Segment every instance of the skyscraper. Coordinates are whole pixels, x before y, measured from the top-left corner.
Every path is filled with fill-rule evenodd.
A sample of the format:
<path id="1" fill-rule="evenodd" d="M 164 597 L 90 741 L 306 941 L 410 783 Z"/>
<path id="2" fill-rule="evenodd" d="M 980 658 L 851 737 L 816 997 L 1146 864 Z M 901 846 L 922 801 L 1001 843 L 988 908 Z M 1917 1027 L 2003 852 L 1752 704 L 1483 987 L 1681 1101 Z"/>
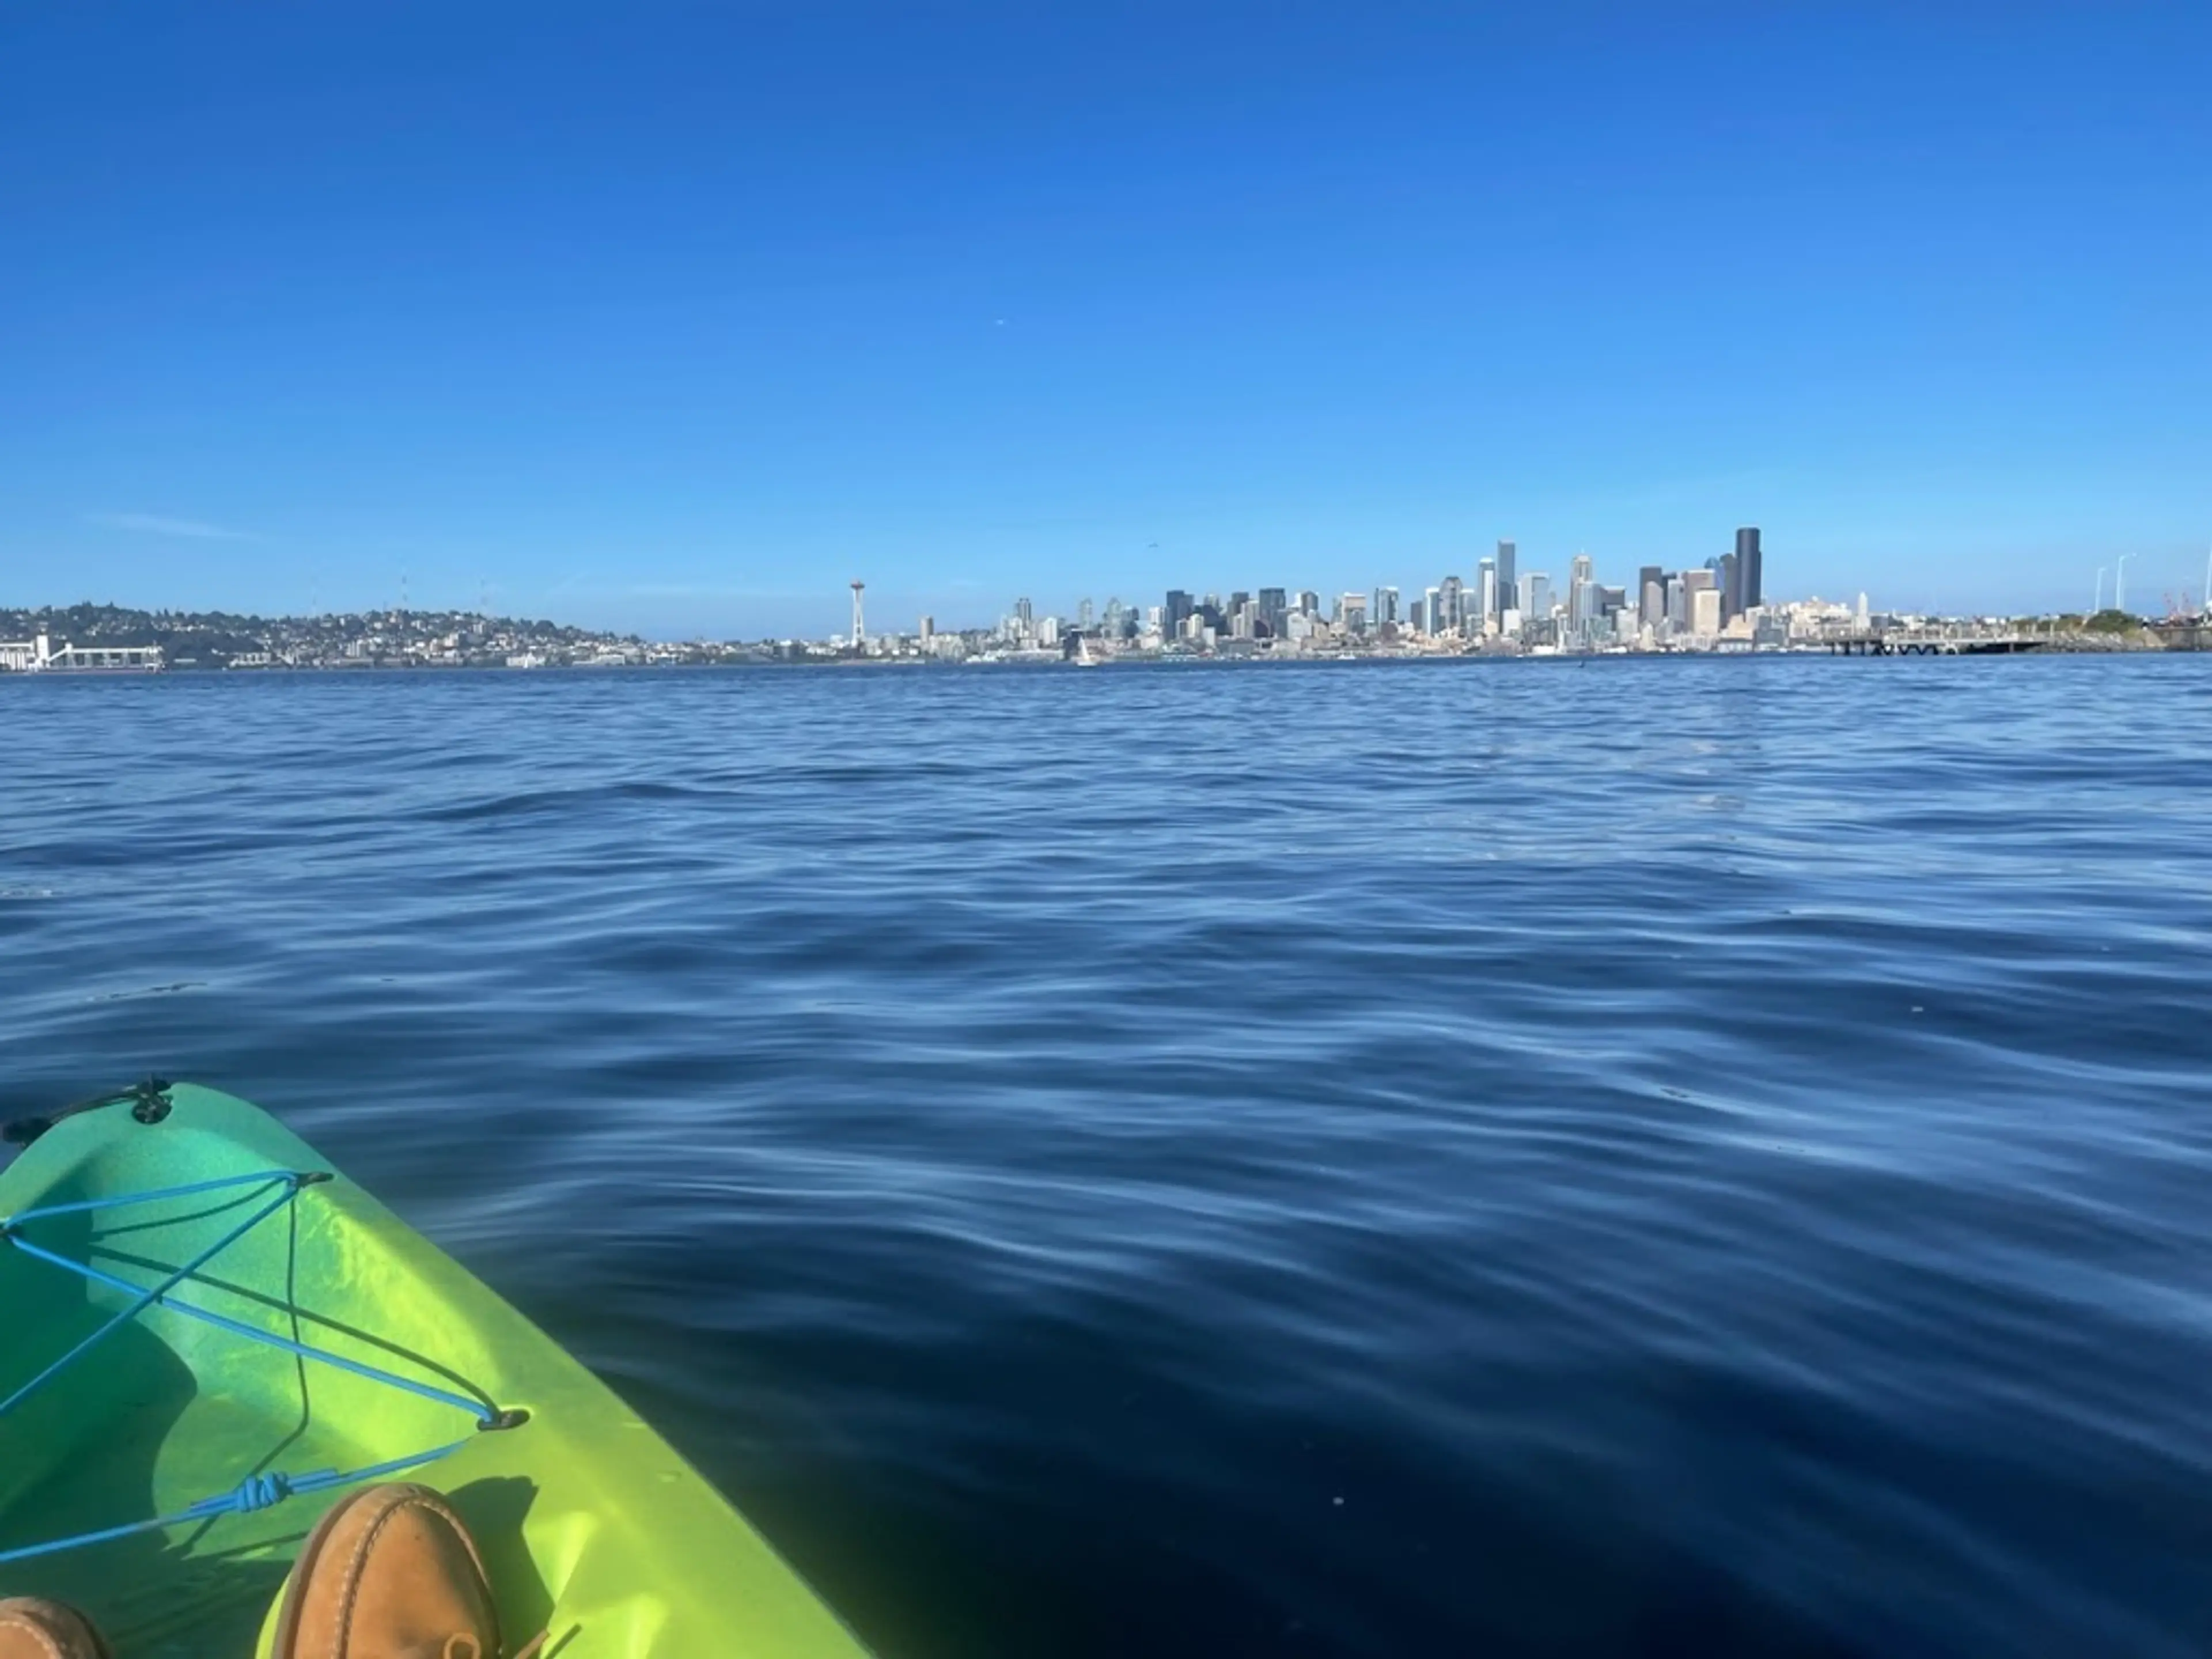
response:
<path id="1" fill-rule="evenodd" d="M 1181 637 L 1185 624 L 1195 611 L 1191 594 L 1187 590 L 1168 590 L 1163 612 L 1163 632 L 1166 638 L 1172 640 Z"/>
<path id="2" fill-rule="evenodd" d="M 1474 632 L 1483 632 L 1494 625 L 1502 608 L 1499 599 L 1499 574 L 1494 559 L 1486 558 L 1478 562 L 1476 616 L 1479 620 Z"/>
<path id="3" fill-rule="evenodd" d="M 1571 562 L 1568 592 L 1568 627 L 1571 633 L 1579 637 L 1586 632 L 1595 611 L 1595 586 L 1592 574 L 1592 562 L 1587 555 L 1578 553 Z"/>
<path id="4" fill-rule="evenodd" d="M 1399 621 L 1399 590 L 1394 586 L 1378 586 L 1374 592 L 1372 610 L 1369 612 L 1374 626 L 1378 629 L 1385 626 L 1395 626 Z"/>
<path id="5" fill-rule="evenodd" d="M 1739 595 L 1742 608 L 1747 610 L 1759 608 L 1763 605 L 1763 562 L 1759 529 L 1755 526 L 1738 528 L 1735 536 L 1735 556 L 1738 567 Z"/>
<path id="6" fill-rule="evenodd" d="M 1517 553 L 1516 542 L 1502 538 L 1498 544 L 1495 561 L 1499 611 L 1516 607 L 1518 593 L 1516 565 Z"/>
<path id="7" fill-rule="evenodd" d="M 1742 608 L 1741 581 L 1742 574 L 1740 559 L 1732 551 L 1720 556 L 1718 562 L 1718 584 L 1721 594 L 1721 608 L 1723 623 L 1740 614 Z"/>
<path id="8" fill-rule="evenodd" d="M 1436 614 L 1432 620 L 1431 629 L 1432 633 L 1453 633 L 1462 631 L 1465 623 L 1464 584 L 1462 579 L 1454 574 L 1442 579 L 1438 586 Z"/>
<path id="9" fill-rule="evenodd" d="M 1546 573 L 1534 572 L 1521 579 L 1521 607 L 1525 624 L 1531 623 L 1548 623 L 1552 615 L 1553 602 L 1551 577 Z"/>
<path id="10" fill-rule="evenodd" d="M 1258 591 L 1259 617 L 1271 636 L 1279 638 L 1284 635 L 1288 608 L 1285 590 L 1280 587 L 1263 587 Z"/>
<path id="11" fill-rule="evenodd" d="M 1718 591 L 1718 573 L 1709 565 L 1706 568 L 1682 572 L 1674 591 L 1680 615 L 1670 614 L 1670 621 L 1682 632 L 1717 631 L 1721 623 L 1721 596 Z"/>
<path id="12" fill-rule="evenodd" d="M 1664 619 L 1665 573 L 1661 566 L 1644 566 L 1639 570 L 1637 592 L 1638 603 L 1638 619 L 1640 625 L 1656 627 Z"/>

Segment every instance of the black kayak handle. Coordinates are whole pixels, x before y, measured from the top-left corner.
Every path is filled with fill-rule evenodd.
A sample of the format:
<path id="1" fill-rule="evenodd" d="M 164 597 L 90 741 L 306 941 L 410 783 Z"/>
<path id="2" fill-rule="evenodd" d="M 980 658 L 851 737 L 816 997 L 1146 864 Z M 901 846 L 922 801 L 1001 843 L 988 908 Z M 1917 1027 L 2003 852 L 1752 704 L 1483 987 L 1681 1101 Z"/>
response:
<path id="1" fill-rule="evenodd" d="M 16 1119 L 0 1127 L 0 1140 L 20 1146 L 28 1146 L 59 1121 L 84 1112 L 129 1103 L 134 1120 L 146 1125 L 157 1124 L 168 1115 L 173 1106 L 167 1092 L 173 1085 L 166 1079 L 151 1077 L 125 1090 L 83 1100 L 48 1113 Z"/>

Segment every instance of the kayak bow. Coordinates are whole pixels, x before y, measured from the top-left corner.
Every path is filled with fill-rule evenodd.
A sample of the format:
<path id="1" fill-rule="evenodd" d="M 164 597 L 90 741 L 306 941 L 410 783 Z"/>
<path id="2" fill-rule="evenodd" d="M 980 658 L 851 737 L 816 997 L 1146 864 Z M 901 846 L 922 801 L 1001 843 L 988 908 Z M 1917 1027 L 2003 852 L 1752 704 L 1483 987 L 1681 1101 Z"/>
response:
<path id="1" fill-rule="evenodd" d="M 37 1137 L 0 1181 L 0 1593 L 57 1595 L 88 1611 L 125 1652 L 242 1653 L 268 1637 L 275 1599 L 300 1540 L 330 1503 L 362 1481 L 404 1475 L 442 1489 L 479 1538 L 509 1641 L 543 1629 L 562 1659 L 665 1659 L 714 1655 L 847 1659 L 865 1650 L 815 1595 L 714 1490 L 580 1363 L 275 1121 L 248 1103 L 203 1087 L 151 1085 L 32 1127 Z"/>

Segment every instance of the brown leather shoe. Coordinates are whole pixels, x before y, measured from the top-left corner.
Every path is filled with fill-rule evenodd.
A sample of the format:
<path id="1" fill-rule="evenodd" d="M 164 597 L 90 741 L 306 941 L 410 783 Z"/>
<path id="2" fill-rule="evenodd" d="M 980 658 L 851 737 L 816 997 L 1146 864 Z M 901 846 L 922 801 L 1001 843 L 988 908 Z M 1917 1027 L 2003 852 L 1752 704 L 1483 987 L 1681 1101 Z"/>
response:
<path id="1" fill-rule="evenodd" d="M 62 1603 L 33 1598 L 0 1598 L 0 1659 L 109 1659 L 109 1650 L 88 1618 Z"/>
<path id="2" fill-rule="evenodd" d="M 400 1483 L 368 1487 L 337 1504 L 309 1534 L 288 1581 L 270 1659 L 497 1659 L 500 1644 L 493 1599 L 477 1547 L 462 1522 L 438 1493 L 417 1484 Z"/>

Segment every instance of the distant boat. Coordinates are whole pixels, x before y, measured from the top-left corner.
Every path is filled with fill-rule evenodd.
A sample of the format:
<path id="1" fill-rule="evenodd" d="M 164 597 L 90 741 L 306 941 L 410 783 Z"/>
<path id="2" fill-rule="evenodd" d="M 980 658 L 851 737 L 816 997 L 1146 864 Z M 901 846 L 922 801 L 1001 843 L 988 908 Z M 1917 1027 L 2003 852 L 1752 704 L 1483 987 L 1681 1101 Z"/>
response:
<path id="1" fill-rule="evenodd" d="M 1079 635 L 1077 655 L 1073 659 L 1078 666 L 1094 667 L 1103 665 L 1106 659 L 1092 653 L 1090 635 Z"/>

